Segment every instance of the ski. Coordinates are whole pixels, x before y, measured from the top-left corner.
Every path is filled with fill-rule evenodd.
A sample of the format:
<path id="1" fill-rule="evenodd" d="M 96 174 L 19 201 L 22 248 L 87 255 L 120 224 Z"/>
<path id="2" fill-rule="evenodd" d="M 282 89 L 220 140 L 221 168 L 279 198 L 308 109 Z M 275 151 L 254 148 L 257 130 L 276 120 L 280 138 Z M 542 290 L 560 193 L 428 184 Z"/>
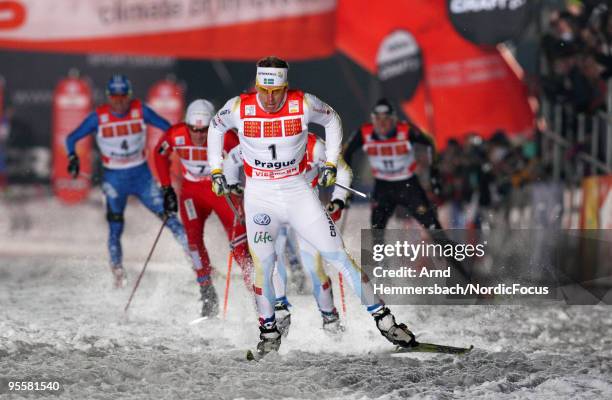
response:
<path id="1" fill-rule="evenodd" d="M 207 317 L 200 317 L 198 318 L 193 320 L 189 322 L 189 325 L 196 325 L 200 323 L 209 319 L 211 318 Z"/>
<path id="2" fill-rule="evenodd" d="M 471 344 L 470 347 L 457 347 L 437 344 L 429 343 L 425 343 L 419 342 L 416 346 L 412 347 L 397 347 L 391 352 L 394 354 L 416 352 L 434 353 L 453 354 L 461 355 L 469 352 L 475 347 Z"/>

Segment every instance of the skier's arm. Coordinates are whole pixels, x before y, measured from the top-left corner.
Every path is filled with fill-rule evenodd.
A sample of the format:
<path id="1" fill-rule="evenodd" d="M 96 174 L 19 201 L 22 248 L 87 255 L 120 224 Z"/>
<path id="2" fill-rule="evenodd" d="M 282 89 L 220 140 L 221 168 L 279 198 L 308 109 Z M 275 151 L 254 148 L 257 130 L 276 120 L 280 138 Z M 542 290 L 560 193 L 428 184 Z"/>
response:
<path id="1" fill-rule="evenodd" d="M 343 153 L 343 157 L 347 164 L 351 166 L 353 156 L 355 152 L 362 148 L 363 144 L 363 138 L 359 129 L 354 131 L 347 142 Z"/>
<path id="2" fill-rule="evenodd" d="M 240 146 L 235 146 L 228 154 L 226 158 L 223 163 L 223 169 L 228 185 L 232 185 L 240 183 L 240 169 L 243 165 L 243 161 L 240 149 Z"/>
<path id="3" fill-rule="evenodd" d="M 83 121 L 76 129 L 67 136 L 65 143 L 67 154 L 75 154 L 76 143 L 88 135 L 97 131 L 98 127 L 98 117 L 96 113 L 92 111 Z"/>
<path id="4" fill-rule="evenodd" d="M 166 131 L 156 146 L 153 153 L 154 157 L 154 161 L 158 176 L 161 186 L 171 186 L 170 167 L 171 165 L 170 156 L 173 150 L 172 143 L 170 139 L 170 131 Z"/>
<path id="5" fill-rule="evenodd" d="M 143 104 L 143 118 L 146 124 L 152 125 L 156 127 L 165 132 L 169 129 L 171 125 L 167 120 L 162 117 L 149 107 Z"/>
<path id="6" fill-rule="evenodd" d="M 413 143 L 418 143 L 432 148 L 432 151 L 435 153 L 436 150 L 434 141 L 432 137 L 422 132 L 419 128 L 414 125 L 410 124 L 409 135 L 409 140 Z"/>
<path id="7" fill-rule="evenodd" d="M 344 160 L 342 156 L 339 156 L 338 160 L 337 171 L 337 183 L 347 187 L 350 187 L 353 177 L 351 168 L 348 165 Z M 336 185 L 332 193 L 331 199 L 332 201 L 337 199 L 342 200 L 345 204 L 349 195 L 348 191 Z"/>
<path id="8" fill-rule="evenodd" d="M 319 124 L 325 128 L 325 146 L 326 162 L 337 165 L 338 159 L 340 153 L 342 140 L 342 127 L 339 115 L 328 105 L 313 95 L 309 94 L 304 94 L 305 111 L 308 112 L 308 122 Z"/>
<path id="9" fill-rule="evenodd" d="M 209 127 L 207 143 L 209 164 L 213 173 L 222 171 L 223 165 L 223 156 L 224 138 L 225 132 L 231 129 L 237 128 L 232 115 L 235 112 L 239 112 L 240 100 L 239 96 L 229 100 L 217 113 L 213 118 Z"/>

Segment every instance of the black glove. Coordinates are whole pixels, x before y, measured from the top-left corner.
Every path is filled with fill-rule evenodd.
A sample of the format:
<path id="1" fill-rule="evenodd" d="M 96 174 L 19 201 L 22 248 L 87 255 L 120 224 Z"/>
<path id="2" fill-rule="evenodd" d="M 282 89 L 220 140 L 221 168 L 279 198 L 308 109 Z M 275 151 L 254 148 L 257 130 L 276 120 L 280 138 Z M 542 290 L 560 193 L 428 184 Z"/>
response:
<path id="1" fill-rule="evenodd" d="M 238 196 L 243 196 L 244 192 L 244 188 L 241 184 L 237 183 L 238 184 L 229 185 L 230 192 L 235 195 Z"/>
<path id="2" fill-rule="evenodd" d="M 164 201 L 163 204 L 164 208 L 164 212 L 168 215 L 178 212 L 178 202 L 176 194 L 172 186 L 164 186 L 162 188 Z"/>
<path id="3" fill-rule="evenodd" d="M 78 177 L 80 170 L 80 164 L 78 156 L 74 153 L 70 153 L 68 156 L 69 161 L 67 170 L 73 179 Z"/>

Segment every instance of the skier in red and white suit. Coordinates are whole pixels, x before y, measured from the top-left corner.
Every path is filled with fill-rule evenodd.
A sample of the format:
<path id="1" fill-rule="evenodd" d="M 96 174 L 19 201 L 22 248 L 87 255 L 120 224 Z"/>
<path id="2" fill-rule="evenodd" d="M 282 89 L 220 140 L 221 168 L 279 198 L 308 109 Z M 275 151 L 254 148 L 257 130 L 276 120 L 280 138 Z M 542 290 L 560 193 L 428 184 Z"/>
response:
<path id="1" fill-rule="evenodd" d="M 296 90 L 288 90 L 288 63 L 275 57 L 267 57 L 257 62 L 256 86 L 258 91 L 231 98 L 213 118 L 208 138 L 209 159 L 212 170 L 213 189 L 217 195 L 227 194 L 229 189 L 222 170 L 224 133 L 230 129 L 237 129 L 244 161 L 246 179 L 244 202 L 249 248 L 254 261 L 254 288 L 260 320 L 260 341 L 256 349 L 261 355 L 280 348 L 281 335 L 276 326 L 274 310 L 275 295 L 272 280 L 276 257 L 274 241 L 281 226 L 287 223 L 301 236 L 318 250 L 323 258 L 345 276 L 355 292 L 367 305 L 367 309 L 374 317 L 378 328 L 387 339 L 398 345 L 411 346 L 415 344 L 414 335 L 402 324 L 398 325 L 390 311 L 376 294 L 368 281 L 362 282 L 360 268 L 348 254 L 335 224 L 323 208 L 317 196 L 302 174 L 307 164 L 305 154 L 309 122 L 323 125 L 326 133 L 326 162 L 319 175 L 319 184 L 327 188 L 335 183 L 338 159 L 342 138 L 341 120 L 333 109 L 313 95 Z"/>
<path id="2" fill-rule="evenodd" d="M 184 122 L 173 125 L 160 139 L 155 152 L 155 163 L 164 194 L 164 206 L 167 212 L 176 212 L 178 204 L 176 195 L 171 185 L 170 170 L 170 155 L 175 151 L 181 163 L 183 179 L 180 196 L 180 215 L 185 227 L 188 243 L 203 301 L 202 316 L 215 316 L 218 312 L 218 301 L 211 277 L 212 270 L 210 260 L 203 239 L 205 221 L 213 211 L 217 214 L 228 236 L 235 259 L 242 269 L 247 290 L 251 290 L 252 259 L 248 253 L 245 224 L 235 221 L 235 216 L 227 201 L 228 198 L 215 196 L 211 191 L 212 185 L 206 145 L 209 123 L 215 112 L 213 105 L 208 101 L 199 99 L 189 105 Z M 239 143 L 233 132 L 226 135 L 222 147 L 225 154 Z M 233 199 L 236 208 L 240 208 L 238 199 Z"/>

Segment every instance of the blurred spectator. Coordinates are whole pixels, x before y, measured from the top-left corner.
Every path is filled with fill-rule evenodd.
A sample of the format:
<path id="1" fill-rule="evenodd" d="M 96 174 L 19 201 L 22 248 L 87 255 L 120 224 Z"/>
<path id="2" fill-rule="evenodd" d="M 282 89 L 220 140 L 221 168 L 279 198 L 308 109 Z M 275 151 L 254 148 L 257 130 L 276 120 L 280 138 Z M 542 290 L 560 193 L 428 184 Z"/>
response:
<path id="1" fill-rule="evenodd" d="M 583 75 L 586 80 L 586 84 L 588 88 L 588 97 L 589 101 L 586 110 L 589 113 L 593 113 L 599 110 L 605 110 L 606 104 L 606 98 L 607 88 L 606 81 L 601 77 L 605 69 L 597 60 L 597 56 L 594 54 L 587 54 L 580 62 L 580 67 Z"/>
<path id="2" fill-rule="evenodd" d="M 464 205 L 468 197 L 465 191 L 466 187 L 464 169 L 464 157 L 461 146 L 457 140 L 451 139 L 448 143 L 446 149 L 440 153 L 439 170 L 440 178 L 442 182 L 441 189 L 439 196 L 442 202 L 449 202 L 450 208 L 450 215 L 449 228 L 462 228 L 466 225 L 463 211 Z"/>

